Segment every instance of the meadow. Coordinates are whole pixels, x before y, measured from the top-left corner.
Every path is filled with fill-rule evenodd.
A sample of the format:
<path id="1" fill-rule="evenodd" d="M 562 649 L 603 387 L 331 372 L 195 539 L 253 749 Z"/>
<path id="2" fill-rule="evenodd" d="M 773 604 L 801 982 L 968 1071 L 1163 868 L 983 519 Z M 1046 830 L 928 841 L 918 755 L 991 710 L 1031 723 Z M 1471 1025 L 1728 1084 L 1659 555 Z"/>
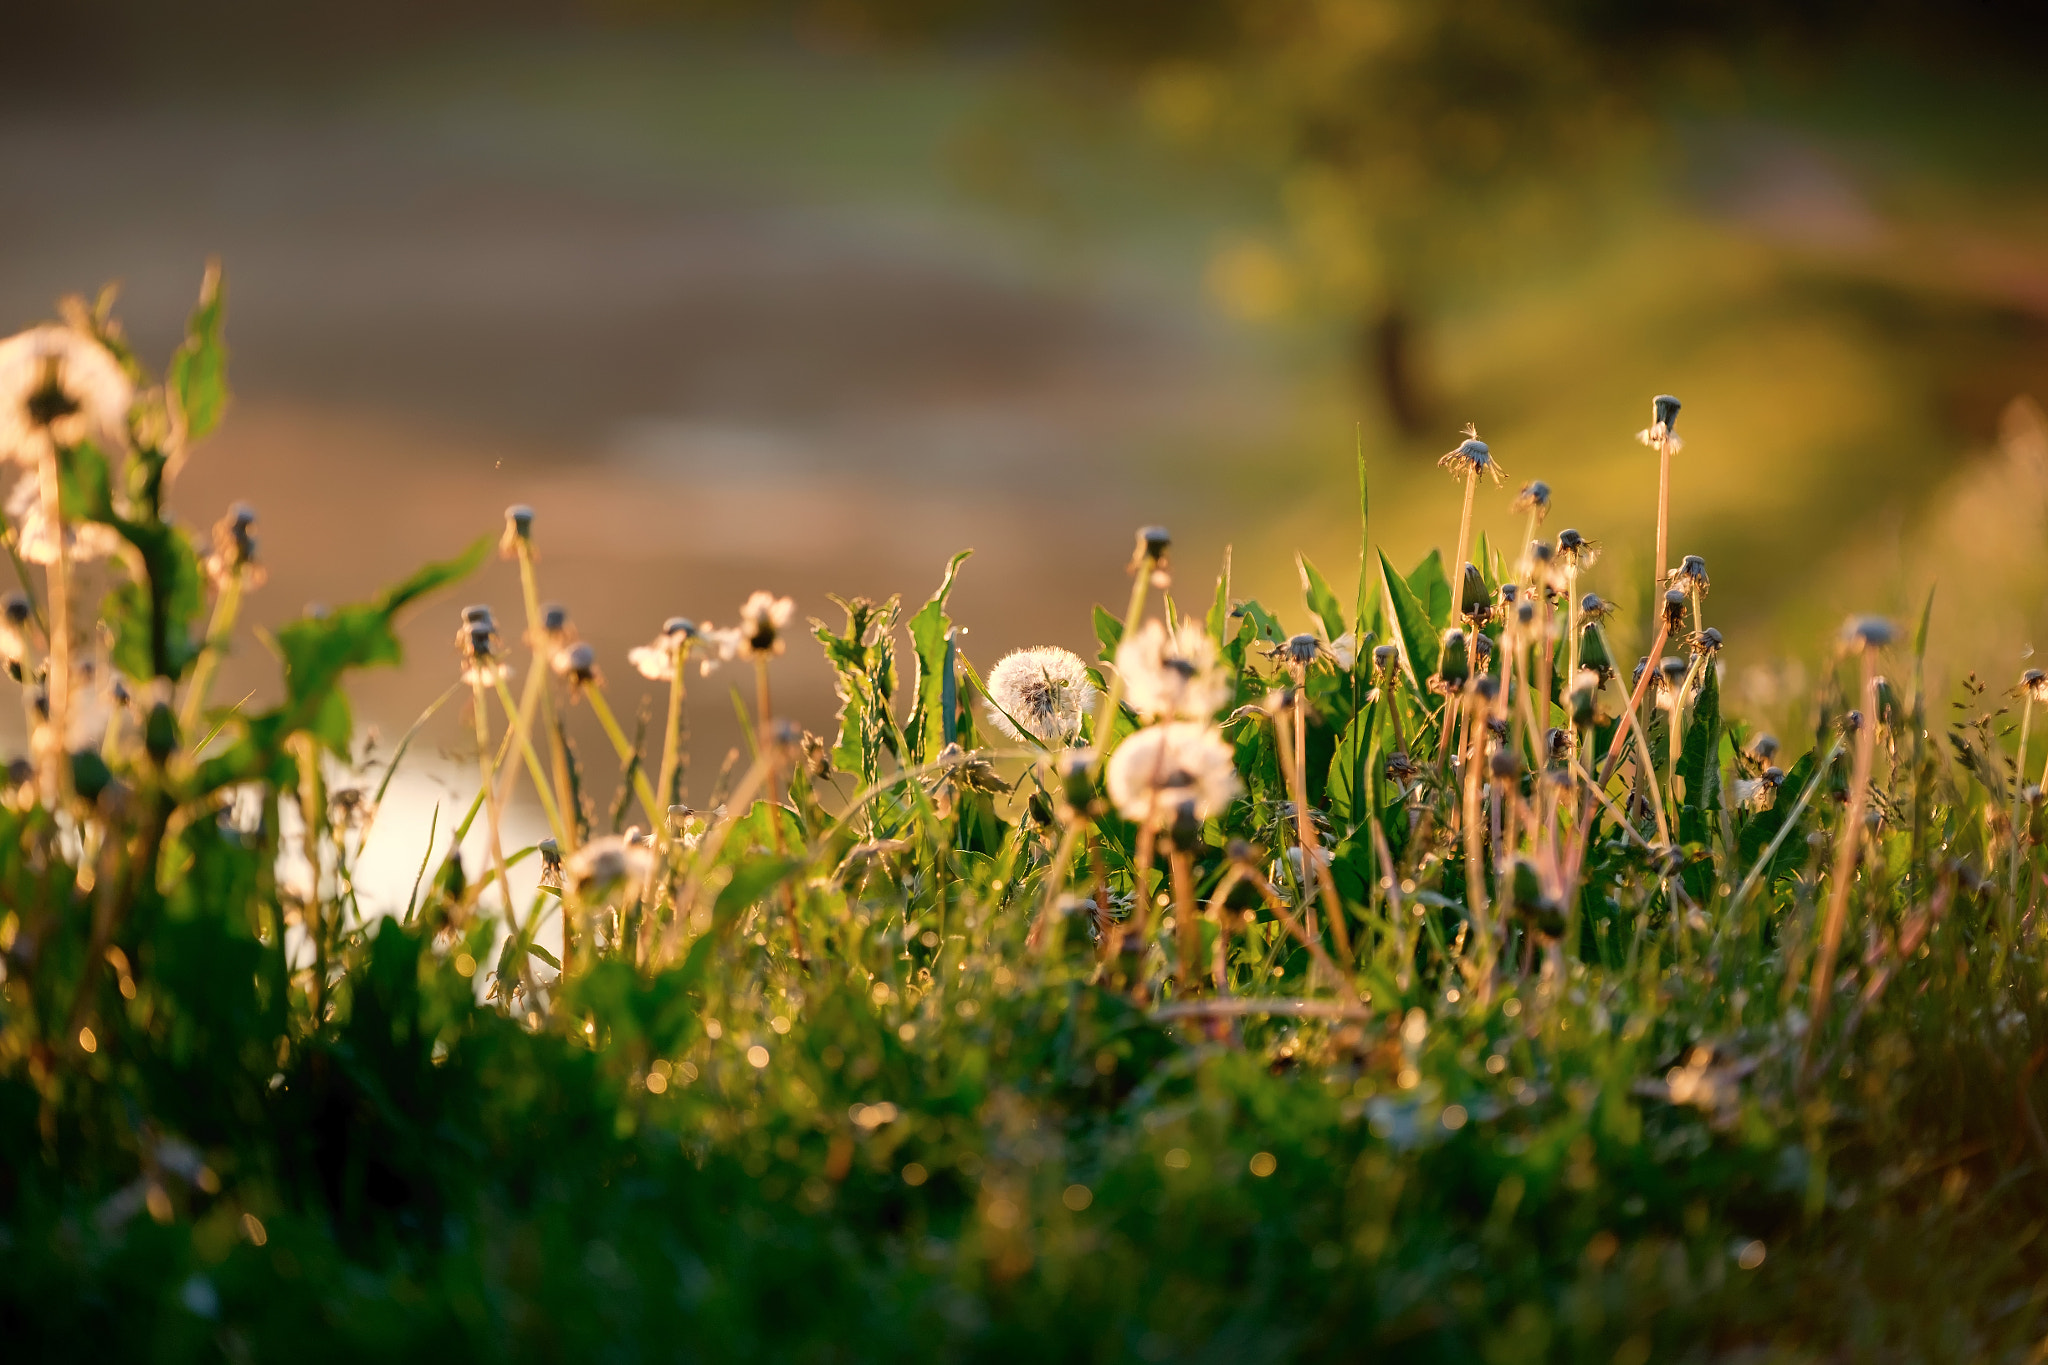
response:
<path id="1" fill-rule="evenodd" d="M 1094 619 L 1095 659 L 1050 646 L 976 660 L 948 606 L 964 552 L 923 602 L 753 597 L 722 618 L 650 621 L 645 646 L 602 659 L 545 593 L 547 507 L 526 508 L 371 601 L 311 612 L 264 636 L 282 677 L 277 704 L 249 711 L 211 687 L 263 565 L 255 512 L 236 507 L 201 534 L 170 515 L 176 480 L 228 408 L 218 275 L 159 379 L 131 351 L 105 297 L 0 343 L 0 452 L 17 468 L 6 539 L 19 577 L 0 634 L 29 738 L 0 799 L 0 1323 L 22 1357 L 778 1359 L 2030 1360 L 2046 1350 L 2048 976 L 2042 968 L 2042 672 L 1927 693 L 1933 597 L 1913 620 L 1851 619 L 1794 735 L 1763 735 L 1721 704 L 1723 668 L 1744 644 L 1717 628 L 1709 565 L 1669 542 L 1671 470 L 1686 467 L 1678 399 L 1645 404 L 1641 459 L 1660 471 L 1654 585 L 1618 581 L 1565 487 L 1506 475 L 1477 431 L 1445 454 L 1438 550 L 1403 570 L 1381 552 L 1359 459 L 1356 575 L 1295 561 L 1299 601 L 1247 601 L 1149 526 Z M 445 619 L 452 649 L 411 661 L 425 713 L 461 712 L 477 776 L 468 809 L 405 834 L 421 860 L 403 915 L 365 915 L 351 875 L 412 735 L 365 763 L 344 687 L 356 671 L 401 663 L 395 621 L 418 612 Z M 700 809 L 681 804 L 689 706 L 737 679 L 750 741 Z M 819 648 L 838 677 L 837 731 L 813 735 L 776 710 L 777 661 Z M 495 554 L 518 570 L 518 601 L 464 606 L 461 583 Z M 665 691 L 651 726 L 622 724 L 612 689 L 635 674 Z M 508 848 L 501 829 L 514 803 L 539 807 L 551 837 Z M 1523 529 L 1504 546 L 1473 530 L 1489 502 Z M 512 867 L 542 866 L 538 896 L 513 897 Z M 579 713 L 597 718 L 603 746 L 571 742 Z"/>

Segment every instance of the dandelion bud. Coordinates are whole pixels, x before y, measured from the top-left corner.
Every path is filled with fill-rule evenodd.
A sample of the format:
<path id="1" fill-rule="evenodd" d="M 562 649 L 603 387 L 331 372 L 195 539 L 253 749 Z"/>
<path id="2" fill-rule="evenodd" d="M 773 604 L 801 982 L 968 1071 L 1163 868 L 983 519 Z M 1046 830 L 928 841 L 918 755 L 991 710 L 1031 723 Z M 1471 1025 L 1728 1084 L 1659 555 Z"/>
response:
<path id="1" fill-rule="evenodd" d="M 1516 780 L 1521 775 L 1522 767 L 1520 755 L 1516 749 L 1509 747 L 1502 747 L 1494 751 L 1489 760 L 1490 775 L 1497 780 L 1505 782 Z"/>
<path id="2" fill-rule="evenodd" d="M 1519 585 L 1512 582 L 1502 583 L 1499 590 L 1501 600 L 1504 605 L 1511 605 L 1517 601 L 1519 593 Z"/>
<path id="3" fill-rule="evenodd" d="M 1880 616 L 1855 617 L 1845 624 L 1843 631 L 1843 640 L 1845 647 L 1875 650 L 1888 646 L 1894 638 L 1894 630 L 1890 622 Z"/>
<path id="4" fill-rule="evenodd" d="M 1896 692 L 1887 678 L 1880 676 L 1873 679 L 1876 696 L 1878 724 L 1889 730 L 1896 730 L 1899 725 L 1901 713 Z"/>
<path id="5" fill-rule="evenodd" d="M 1668 395 L 1660 395 L 1653 400 L 1653 423 L 1668 432 L 1675 426 L 1675 419 L 1682 405 L 1676 397 Z"/>
<path id="6" fill-rule="evenodd" d="M 1490 597 L 1479 569 L 1476 565 L 1468 563 L 1463 571 L 1460 605 L 1460 614 L 1469 621 L 1484 622 L 1491 613 Z"/>
<path id="7" fill-rule="evenodd" d="M 1314 662 L 1320 647 L 1320 642 L 1314 634 L 1296 634 L 1288 639 L 1283 647 L 1284 654 L 1289 662 L 1299 667 L 1305 667 Z"/>
<path id="8" fill-rule="evenodd" d="M 1191 852 L 1200 846 L 1202 825 L 1196 802 L 1192 799 L 1180 801 L 1173 809 L 1167 827 L 1167 834 L 1175 850 L 1184 853 Z"/>
<path id="9" fill-rule="evenodd" d="M 1460 691 L 1470 676 L 1470 663 L 1465 632 L 1454 627 L 1445 631 L 1441 644 L 1440 661 L 1437 678 L 1441 690 L 1448 692 Z"/>
<path id="10" fill-rule="evenodd" d="M 1100 804 L 1097 799 L 1093 770 L 1095 751 L 1091 748 L 1064 750 L 1057 758 L 1055 765 L 1062 815 L 1066 818 L 1089 818 L 1100 812 Z"/>
<path id="11" fill-rule="evenodd" d="M 1582 632 L 1580 659 L 1583 666 L 1602 675 L 1611 674 L 1614 664 L 1605 644 L 1603 633 L 1590 623 Z"/>
<path id="12" fill-rule="evenodd" d="M 541 627 L 543 632 L 552 639 L 561 638 L 569 627 L 569 613 L 565 606 L 550 603 L 543 606 L 541 612 Z"/>
<path id="13" fill-rule="evenodd" d="M 144 730 L 145 749 L 152 761 L 161 766 L 178 747 L 178 727 L 175 713 L 169 705 L 159 700 L 150 709 L 145 719 Z"/>
<path id="14" fill-rule="evenodd" d="M 1605 618 L 1613 613 L 1613 605 L 1599 597 L 1597 593 L 1586 593 L 1582 599 L 1580 606 L 1582 616 L 1588 620 L 1597 621 Z"/>
<path id="15" fill-rule="evenodd" d="M 1559 533 L 1557 540 L 1557 554 L 1566 567 L 1574 571 L 1591 567 L 1598 557 L 1598 546 L 1576 529 L 1568 528 Z"/>

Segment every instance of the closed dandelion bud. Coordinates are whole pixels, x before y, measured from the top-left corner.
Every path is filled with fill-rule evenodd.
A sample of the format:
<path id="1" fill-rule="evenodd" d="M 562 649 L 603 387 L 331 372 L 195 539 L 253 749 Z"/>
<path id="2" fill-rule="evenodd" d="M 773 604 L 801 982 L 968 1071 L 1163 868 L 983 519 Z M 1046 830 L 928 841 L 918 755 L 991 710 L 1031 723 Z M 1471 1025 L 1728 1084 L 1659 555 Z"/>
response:
<path id="1" fill-rule="evenodd" d="M 1590 625 L 1582 631 L 1580 660 L 1585 667 L 1603 673 L 1611 672 L 1614 665 L 1605 645 L 1602 632 Z"/>
<path id="2" fill-rule="evenodd" d="M 1886 677 L 1880 676 L 1874 679 L 1877 705 L 1877 722 L 1884 729 L 1896 731 L 1899 727 L 1902 715 L 1896 691 Z"/>
<path id="3" fill-rule="evenodd" d="M 541 628 L 549 643 L 557 648 L 566 643 L 570 620 L 567 608 L 559 604 L 549 603 L 542 607 L 540 621 Z"/>
<path id="4" fill-rule="evenodd" d="M 148 711 L 144 725 L 145 750 L 153 762 L 162 765 L 178 747 L 178 727 L 175 713 L 167 703 L 158 700 Z"/>
<path id="5" fill-rule="evenodd" d="M 1663 615 L 1664 624 L 1668 631 L 1675 634 L 1682 631 L 1687 609 L 1687 594 L 1674 588 L 1664 594 Z"/>
<path id="6" fill-rule="evenodd" d="M 1455 627 L 1445 631 L 1442 637 L 1438 680 L 1443 690 L 1450 692 L 1460 691 L 1471 675 L 1470 660 L 1465 632 Z"/>
<path id="7" fill-rule="evenodd" d="M 1168 552 L 1173 541 L 1167 528 L 1157 525 L 1140 528 L 1137 534 L 1133 558 L 1129 567 L 1131 572 L 1148 572 L 1152 586 L 1163 589 L 1171 585 L 1168 570 Z"/>
<path id="8" fill-rule="evenodd" d="M 1501 602 L 1504 606 L 1516 603 L 1519 593 L 1519 588 L 1517 584 L 1512 582 L 1502 583 L 1499 590 Z"/>
<path id="9" fill-rule="evenodd" d="M 96 802 L 113 781 L 113 774 L 109 766 L 97 750 L 85 749 L 72 753 L 70 760 L 74 789 L 81 798 L 88 802 Z"/>
<path id="10" fill-rule="evenodd" d="M 1484 622 L 1491 614 L 1491 601 L 1479 568 L 1469 563 L 1464 567 L 1460 603 L 1460 614 L 1469 621 Z"/>

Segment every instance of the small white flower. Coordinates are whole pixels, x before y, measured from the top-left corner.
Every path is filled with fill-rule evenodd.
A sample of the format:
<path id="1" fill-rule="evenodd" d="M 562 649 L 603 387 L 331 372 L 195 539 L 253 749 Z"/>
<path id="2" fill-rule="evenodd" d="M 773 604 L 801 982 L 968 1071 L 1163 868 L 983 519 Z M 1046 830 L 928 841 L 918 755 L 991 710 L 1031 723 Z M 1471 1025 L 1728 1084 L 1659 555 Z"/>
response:
<path id="1" fill-rule="evenodd" d="M 652 681 L 672 681 L 677 675 L 679 663 L 691 644 L 705 636 L 706 630 L 686 618 L 674 617 L 666 622 L 660 635 L 648 645 L 633 647 L 628 653 L 628 660 L 642 676 Z"/>
<path id="2" fill-rule="evenodd" d="M 10 495 L 6 507 L 7 513 L 16 525 L 18 551 L 25 562 L 47 565 L 56 564 L 58 542 L 51 519 L 46 514 L 38 477 L 32 474 L 19 479 Z M 65 542 L 71 561 L 82 562 L 104 558 L 116 553 L 122 544 L 120 536 L 110 527 L 94 522 L 65 524 Z"/>
<path id="3" fill-rule="evenodd" d="M 35 463 L 50 445 L 69 446 L 90 438 L 112 451 L 126 444 L 126 418 L 133 399 L 133 385 L 112 354 L 94 339 L 63 325 L 42 325 L 0 341 L 0 457 Z"/>
<path id="4" fill-rule="evenodd" d="M 740 624 L 737 630 L 738 652 L 741 657 L 754 658 L 777 655 L 783 652 L 782 628 L 786 626 L 794 611 L 793 599 L 786 597 L 776 597 L 765 591 L 755 591 L 740 608 Z"/>
<path id="5" fill-rule="evenodd" d="M 564 861 L 563 876 L 564 885 L 577 900 L 590 905 L 636 899 L 653 869 L 654 859 L 650 846 L 640 839 L 611 835 L 591 840 Z"/>
<path id="6" fill-rule="evenodd" d="M 1234 690 L 1229 677 L 1219 665 L 1217 647 L 1202 628 L 1191 619 L 1184 620 L 1177 637 L 1170 637 L 1162 622 L 1149 619 L 1120 643 L 1115 656 L 1116 667 L 1124 680 L 1126 697 L 1137 712 L 1151 718 L 1207 720 L 1231 701 Z"/>
<path id="7" fill-rule="evenodd" d="M 1170 823 L 1183 808 L 1190 809 L 1195 819 L 1211 819 L 1224 811 L 1240 791 L 1232 747 L 1213 725 L 1182 721 L 1146 728 L 1129 737 L 1110 757 L 1106 775 L 1109 796 L 1121 814 L 1132 821 L 1162 825 Z"/>
<path id="8" fill-rule="evenodd" d="M 991 670 L 986 683 L 992 704 L 986 716 L 995 729 L 1015 740 L 1034 739 L 1050 746 L 1066 746 L 1079 737 L 1083 718 L 1094 704 L 1097 692 L 1082 659 L 1060 647 L 1044 646 L 1015 651 L 1001 659 Z"/>

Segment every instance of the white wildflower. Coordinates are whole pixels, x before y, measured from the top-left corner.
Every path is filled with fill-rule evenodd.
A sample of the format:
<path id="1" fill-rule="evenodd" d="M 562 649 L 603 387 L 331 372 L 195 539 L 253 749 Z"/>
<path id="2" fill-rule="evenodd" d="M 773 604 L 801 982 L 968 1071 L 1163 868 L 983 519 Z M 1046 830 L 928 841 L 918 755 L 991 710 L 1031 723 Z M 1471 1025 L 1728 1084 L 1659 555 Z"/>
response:
<path id="1" fill-rule="evenodd" d="M 133 385 L 113 355 L 93 338 L 66 326 L 48 323 L 0 341 L 0 457 L 33 464 L 53 445 L 70 446 L 91 438 L 110 451 L 125 445 L 127 415 L 133 400 Z"/>
<path id="2" fill-rule="evenodd" d="M 1149 619 L 1120 643 L 1115 656 L 1116 667 L 1124 680 L 1126 697 L 1137 712 L 1151 718 L 1207 720 L 1232 700 L 1234 690 L 1230 679 L 1219 663 L 1217 647 L 1198 623 L 1184 619 L 1177 636 L 1170 636 L 1162 622 Z"/>
<path id="3" fill-rule="evenodd" d="M 1209 819 L 1221 814 L 1240 791 L 1232 747 L 1212 724 L 1180 721 L 1139 730 L 1114 751 L 1107 766 L 1107 789 L 1112 802 L 1127 819 L 1161 826 L 1172 822 L 1179 811 L 1190 808 L 1195 819 Z"/>
<path id="4" fill-rule="evenodd" d="M 564 861 L 563 878 L 566 888 L 580 902 L 590 905 L 636 900 L 655 864 L 651 846 L 636 837 L 611 835 L 591 840 Z"/>
<path id="5" fill-rule="evenodd" d="M 1054 747 L 1072 744 L 1079 736 L 1083 719 L 1095 702 L 1096 690 L 1084 662 L 1073 653 L 1052 645 L 1017 650 L 1001 659 L 988 674 L 987 685 L 992 705 L 987 714 L 991 726 L 1018 741 L 1030 738 Z"/>
<path id="6" fill-rule="evenodd" d="M 788 597 L 776 597 L 765 591 L 755 591 L 740 608 L 740 624 L 737 630 L 737 653 L 742 658 L 758 658 L 781 654 L 784 649 L 782 631 L 794 612 L 794 601 Z"/>
<path id="7" fill-rule="evenodd" d="M 648 645 L 633 647 L 628 653 L 628 660 L 641 675 L 651 681 L 671 681 L 676 678 L 681 660 L 691 644 L 705 636 L 705 630 L 686 618 L 674 617 L 665 622 L 660 635 Z"/>
<path id="8" fill-rule="evenodd" d="M 56 563 L 58 543 L 52 519 L 47 515 L 38 477 L 31 475 L 19 479 L 9 497 L 5 510 L 16 527 L 18 553 L 29 563 L 48 565 Z M 122 543 L 120 536 L 110 527 L 94 522 L 67 522 L 64 527 L 65 544 L 72 562 L 83 562 L 107 557 L 117 552 Z"/>

